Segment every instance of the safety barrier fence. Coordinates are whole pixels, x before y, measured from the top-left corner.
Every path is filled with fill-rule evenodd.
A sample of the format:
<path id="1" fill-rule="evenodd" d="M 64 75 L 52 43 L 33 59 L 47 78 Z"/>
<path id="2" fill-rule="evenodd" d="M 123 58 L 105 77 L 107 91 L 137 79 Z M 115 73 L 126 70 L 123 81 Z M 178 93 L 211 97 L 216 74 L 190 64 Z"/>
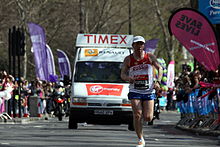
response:
<path id="1" fill-rule="evenodd" d="M 7 100 L 3 99 L 5 98 L 0 98 L 0 120 L 5 120 L 3 121 L 17 117 L 29 117 L 29 116 L 34 117 L 39 117 L 39 109 L 40 111 L 39 102 L 39 98 L 37 96 L 33 96 L 27 97 L 22 98 L 21 107 L 19 107 L 18 98 L 18 95 L 13 95 L 11 99 Z M 21 109 L 21 116 L 19 114 L 19 108 Z"/>
<path id="2" fill-rule="evenodd" d="M 197 89 L 192 92 L 188 94 L 187 98 L 177 102 L 177 107 L 179 110 L 181 114 L 181 118 L 177 125 L 186 126 L 190 128 L 202 128 L 212 130 L 220 130 L 220 88 L 216 89 L 209 89 L 203 90 L 205 89 Z"/>
<path id="3" fill-rule="evenodd" d="M 9 101 L 1 98 L 0 98 L 1 99 L 0 102 L 1 100 L 0 105 L 0 119 L 5 121 L 6 120 L 11 119 L 13 118 L 9 115 L 7 109 L 8 111 L 8 105 L 9 107 L 8 102 Z"/>

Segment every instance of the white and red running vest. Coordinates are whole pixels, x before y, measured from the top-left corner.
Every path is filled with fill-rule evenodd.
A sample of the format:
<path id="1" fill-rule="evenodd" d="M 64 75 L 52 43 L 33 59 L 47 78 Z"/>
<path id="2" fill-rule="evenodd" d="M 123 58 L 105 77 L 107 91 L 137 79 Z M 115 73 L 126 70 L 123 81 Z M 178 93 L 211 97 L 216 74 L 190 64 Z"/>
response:
<path id="1" fill-rule="evenodd" d="M 155 93 L 155 90 L 153 89 L 154 85 L 153 80 L 154 79 L 153 72 L 153 67 L 150 62 L 148 54 L 146 53 L 144 56 L 144 58 L 142 60 L 138 61 L 134 58 L 133 54 L 131 55 L 130 56 L 130 62 L 129 77 L 132 77 L 136 79 L 135 82 L 129 85 L 129 92 L 133 92 L 141 94 L 150 94 Z"/>

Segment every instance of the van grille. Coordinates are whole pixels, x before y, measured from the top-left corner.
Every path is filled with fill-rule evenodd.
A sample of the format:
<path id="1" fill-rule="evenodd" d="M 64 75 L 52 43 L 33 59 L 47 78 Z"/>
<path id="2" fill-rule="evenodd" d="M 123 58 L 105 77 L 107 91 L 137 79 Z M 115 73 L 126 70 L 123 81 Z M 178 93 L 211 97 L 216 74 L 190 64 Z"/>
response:
<path id="1" fill-rule="evenodd" d="M 99 103 L 88 103 L 88 106 L 120 106 L 120 104 L 114 103 L 103 104 Z"/>
<path id="2" fill-rule="evenodd" d="M 111 103 L 107 104 L 107 106 L 120 106 L 120 104 L 114 103 Z"/>
<path id="3" fill-rule="evenodd" d="M 99 103 L 89 103 L 88 106 L 103 106 Z"/>

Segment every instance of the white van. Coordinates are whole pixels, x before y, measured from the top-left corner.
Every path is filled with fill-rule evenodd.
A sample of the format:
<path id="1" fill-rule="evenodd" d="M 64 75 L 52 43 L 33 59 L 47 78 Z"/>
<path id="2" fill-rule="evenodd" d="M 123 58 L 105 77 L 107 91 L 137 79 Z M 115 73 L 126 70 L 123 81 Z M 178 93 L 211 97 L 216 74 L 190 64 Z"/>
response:
<path id="1" fill-rule="evenodd" d="M 133 35 L 104 34 L 78 34 L 76 44 L 77 50 L 75 58 L 72 80 L 70 111 L 69 120 L 69 129 L 78 129 L 78 123 L 85 122 L 89 124 L 128 124 L 128 129 L 133 131 L 133 119 L 131 106 L 130 102 L 127 97 L 128 91 L 128 84 L 120 78 L 120 74 L 122 63 L 125 57 L 131 53 L 131 48 L 133 37 Z"/>

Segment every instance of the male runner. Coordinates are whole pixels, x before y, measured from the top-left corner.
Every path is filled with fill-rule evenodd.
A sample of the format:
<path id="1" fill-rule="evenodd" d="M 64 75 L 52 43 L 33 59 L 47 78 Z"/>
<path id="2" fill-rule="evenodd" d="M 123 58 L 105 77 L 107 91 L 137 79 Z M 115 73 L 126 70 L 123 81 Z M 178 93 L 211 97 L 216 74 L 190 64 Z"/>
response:
<path id="1" fill-rule="evenodd" d="M 144 50 L 145 39 L 141 36 L 135 36 L 133 39 L 133 43 L 132 45 L 133 49 L 133 53 L 125 58 L 121 72 L 121 78 L 126 81 L 129 81 L 130 85 L 129 86 L 129 90 L 128 97 L 131 102 L 133 113 L 134 122 L 134 126 L 138 139 L 139 139 L 138 144 L 136 147 L 144 147 L 145 145 L 144 137 L 142 127 L 142 118 L 146 121 L 150 122 L 151 121 L 153 117 L 154 107 L 154 99 L 156 98 L 155 93 L 155 89 L 159 88 L 159 86 L 162 76 L 162 68 L 157 61 L 156 57 L 152 54 L 150 53 L 146 53 Z M 158 71 L 158 79 L 154 80 L 153 70 L 154 66 Z"/>

